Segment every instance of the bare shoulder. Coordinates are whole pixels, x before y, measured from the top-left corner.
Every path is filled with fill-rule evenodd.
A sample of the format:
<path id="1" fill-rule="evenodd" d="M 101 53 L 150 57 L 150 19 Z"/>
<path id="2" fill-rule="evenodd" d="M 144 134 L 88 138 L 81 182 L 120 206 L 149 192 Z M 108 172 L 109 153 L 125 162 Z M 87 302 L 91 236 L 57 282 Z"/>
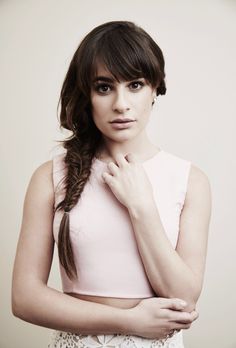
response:
<path id="1" fill-rule="evenodd" d="M 211 198 L 211 186 L 210 181 L 206 173 L 201 169 L 197 166 L 195 164 L 191 163 L 187 188 L 185 203 L 186 204 L 190 203 L 194 198 L 199 197 L 199 199 L 205 199 L 205 203 L 207 200 L 209 205 L 210 204 Z"/>
<path id="2" fill-rule="evenodd" d="M 208 177 L 206 173 L 201 169 L 199 167 L 192 163 L 190 168 L 189 179 L 189 188 L 191 188 L 193 186 L 201 186 L 205 187 L 205 189 L 210 188 L 210 182 Z"/>
<path id="3" fill-rule="evenodd" d="M 50 196 L 52 200 L 54 195 L 53 182 L 52 173 L 53 169 L 53 165 L 52 160 L 48 160 L 37 167 L 34 171 L 31 177 L 27 192 L 32 191 L 38 192 L 38 194 L 48 194 L 48 199 Z"/>
<path id="4" fill-rule="evenodd" d="M 44 162 L 36 168 L 34 172 L 33 173 L 32 177 L 39 179 L 46 180 L 52 182 L 52 177 L 53 165 L 53 161 L 51 160 L 47 160 L 49 161 Z"/>
<path id="5" fill-rule="evenodd" d="M 25 205 L 29 205 L 32 206 L 47 203 L 51 207 L 53 207 L 54 201 L 54 194 L 53 179 L 52 174 L 53 168 L 52 159 L 43 163 L 36 168 L 33 173 L 30 180 L 27 190 L 25 198 Z"/>

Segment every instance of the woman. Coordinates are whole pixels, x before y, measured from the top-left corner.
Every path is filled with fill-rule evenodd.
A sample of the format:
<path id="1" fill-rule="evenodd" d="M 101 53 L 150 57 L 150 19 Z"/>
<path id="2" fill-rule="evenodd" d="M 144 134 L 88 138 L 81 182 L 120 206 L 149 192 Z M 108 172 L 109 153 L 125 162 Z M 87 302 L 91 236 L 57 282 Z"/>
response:
<path id="1" fill-rule="evenodd" d="M 166 91 L 163 53 L 160 48 L 145 31 L 130 21 L 112 21 L 96 27 L 82 40 L 71 61 L 61 92 L 60 126 L 73 132 L 71 136 L 62 143 L 66 151 L 43 164 L 33 174 L 25 197 L 23 218 L 13 274 L 12 295 L 12 309 L 15 316 L 34 324 L 54 329 L 48 347 L 183 347 L 182 329 L 188 329 L 198 315 L 195 308 L 202 286 L 211 206 L 210 187 L 207 176 L 190 162 L 156 147 L 148 138 L 146 128 L 153 105 L 158 95 L 164 95 Z M 47 286 L 55 240 L 58 246 L 63 293 Z"/>

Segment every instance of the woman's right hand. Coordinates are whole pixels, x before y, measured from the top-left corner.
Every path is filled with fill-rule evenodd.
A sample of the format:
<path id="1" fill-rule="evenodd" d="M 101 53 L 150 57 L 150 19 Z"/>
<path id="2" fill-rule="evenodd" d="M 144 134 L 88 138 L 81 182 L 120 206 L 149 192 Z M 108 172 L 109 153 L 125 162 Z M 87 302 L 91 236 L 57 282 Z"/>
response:
<path id="1" fill-rule="evenodd" d="M 166 337 L 166 335 L 171 334 L 175 330 L 186 329 L 190 328 L 192 322 L 198 318 L 198 314 L 195 310 L 190 313 L 183 311 L 187 304 L 180 299 L 172 298 L 172 299 L 156 297 L 144 299 L 139 302 L 136 306 L 129 309 L 128 310 L 131 317 L 131 334 L 147 338 L 162 339 Z"/>

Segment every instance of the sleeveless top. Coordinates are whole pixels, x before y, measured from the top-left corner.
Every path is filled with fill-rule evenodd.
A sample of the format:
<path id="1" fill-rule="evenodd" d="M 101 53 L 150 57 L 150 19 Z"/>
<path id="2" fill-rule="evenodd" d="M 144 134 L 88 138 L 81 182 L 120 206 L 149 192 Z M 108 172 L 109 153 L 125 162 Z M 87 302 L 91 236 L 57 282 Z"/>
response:
<path id="1" fill-rule="evenodd" d="M 107 168 L 106 163 L 94 157 L 92 161 L 91 173 L 78 202 L 70 212 L 70 238 L 78 275 L 77 279 L 70 280 L 67 276 L 63 267 L 59 264 L 63 291 L 95 296 L 126 298 L 144 298 L 156 296 L 148 280 L 138 249 L 131 221 L 126 207 L 121 204 L 104 181 L 101 175 Z M 161 149 L 155 156 L 141 163 L 153 187 L 154 197 L 165 232 L 173 247 L 176 247 L 178 238 L 180 214 L 184 204 L 191 162 Z M 55 196 L 55 207 L 63 198 L 63 189 L 61 181 L 67 170 L 63 161 L 65 153 L 53 156 L 53 180 Z M 58 233 L 63 211 L 55 211 L 53 225 L 53 233 L 56 244 L 58 243 Z"/>

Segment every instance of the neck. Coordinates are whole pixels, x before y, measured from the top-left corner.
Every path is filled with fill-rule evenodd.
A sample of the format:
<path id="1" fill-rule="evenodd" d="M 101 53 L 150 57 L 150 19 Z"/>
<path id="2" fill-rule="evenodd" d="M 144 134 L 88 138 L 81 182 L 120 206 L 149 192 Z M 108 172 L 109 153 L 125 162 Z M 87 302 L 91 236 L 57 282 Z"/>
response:
<path id="1" fill-rule="evenodd" d="M 117 153 L 121 153 L 125 156 L 129 153 L 134 153 L 139 159 L 143 161 L 153 156 L 158 151 L 158 147 L 152 143 L 145 132 L 139 135 L 140 136 L 133 139 L 121 142 L 117 142 L 110 140 L 112 139 L 105 138 L 100 148 L 98 149 L 96 157 L 104 161 L 114 161 Z"/>

